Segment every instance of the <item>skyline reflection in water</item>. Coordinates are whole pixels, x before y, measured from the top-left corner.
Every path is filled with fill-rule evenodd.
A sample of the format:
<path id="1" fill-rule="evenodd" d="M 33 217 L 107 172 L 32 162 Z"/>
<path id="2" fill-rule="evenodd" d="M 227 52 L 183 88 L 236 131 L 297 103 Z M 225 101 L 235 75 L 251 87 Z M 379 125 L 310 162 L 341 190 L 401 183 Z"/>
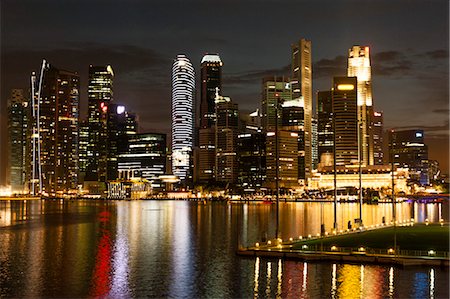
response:
<path id="1" fill-rule="evenodd" d="M 157 297 L 282 297 L 381 298 L 408 297 L 433 298 L 448 297 L 448 270 L 428 267 L 400 269 L 388 266 L 339 264 L 333 263 L 310 263 L 278 259 L 242 258 L 235 255 L 238 244 L 248 245 L 267 237 L 273 237 L 275 232 L 275 205 L 249 203 L 244 204 L 211 203 L 172 201 L 1 201 L 0 209 L 0 297 L 87 297 L 91 296 L 134 297 L 150 296 Z M 282 238 L 319 233 L 322 221 L 329 232 L 333 222 L 333 205 L 328 203 L 280 203 L 280 230 Z M 428 218 L 432 222 L 438 222 L 442 216 L 448 222 L 448 204 L 420 204 L 402 203 L 397 205 L 398 220 L 416 219 L 422 221 Z M 381 223 L 383 216 L 388 222 L 392 217 L 392 206 L 388 204 L 363 206 L 363 218 L 365 225 Z M 338 228 L 346 228 L 348 221 L 358 217 L 359 209 L 358 204 L 338 204 Z"/>

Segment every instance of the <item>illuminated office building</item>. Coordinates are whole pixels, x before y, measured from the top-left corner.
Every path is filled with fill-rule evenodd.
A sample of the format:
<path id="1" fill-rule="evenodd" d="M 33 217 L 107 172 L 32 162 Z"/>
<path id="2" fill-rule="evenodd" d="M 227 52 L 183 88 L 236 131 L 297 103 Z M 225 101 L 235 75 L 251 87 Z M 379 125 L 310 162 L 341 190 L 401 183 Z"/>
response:
<path id="1" fill-rule="evenodd" d="M 334 77 L 333 81 L 332 102 L 332 108 L 334 123 L 334 133 L 335 159 L 336 165 L 343 165 L 358 164 L 358 129 L 357 86 L 357 81 L 356 77 Z"/>
<path id="2" fill-rule="evenodd" d="M 218 54 L 207 54 L 201 59 L 200 92 L 200 112 L 198 138 L 198 154 L 196 154 L 195 167 L 197 181 L 206 182 L 215 180 L 215 149 L 215 130 L 214 125 L 216 120 L 215 111 L 215 96 L 217 90 L 221 91 L 222 83 L 222 66 L 223 64 Z"/>
<path id="3" fill-rule="evenodd" d="M 309 178 L 313 168 L 312 133 L 313 104 L 312 87 L 312 69 L 311 46 L 311 41 L 305 39 L 301 39 L 296 43 L 292 45 L 292 58 L 291 69 L 292 73 L 291 77 L 292 99 L 299 99 L 303 102 L 304 114 L 304 149 L 303 147 L 304 155 L 304 169 L 305 177 Z"/>
<path id="4" fill-rule="evenodd" d="M 276 125 L 275 120 L 276 122 L 275 106 L 278 99 L 280 104 L 284 101 L 290 101 L 292 97 L 291 85 L 289 79 L 284 77 L 265 77 L 262 82 L 262 89 L 261 114 L 262 129 L 266 132 L 273 131 Z M 281 118 L 278 118 L 278 124 L 281 128 Z"/>
<path id="5" fill-rule="evenodd" d="M 136 127 L 129 126 L 130 122 L 134 117 L 134 115 L 127 112 L 125 106 L 112 103 L 108 104 L 107 121 L 107 181 L 114 180 L 118 178 L 118 155 L 122 153 L 126 153 L 128 148 L 128 139 L 137 133 Z"/>
<path id="6" fill-rule="evenodd" d="M 357 77 L 357 86 L 358 122 L 360 123 L 361 129 L 360 136 L 361 134 L 362 156 L 362 165 L 374 165 L 373 136 L 373 131 L 371 125 L 371 118 L 374 112 L 373 109 L 372 93 L 371 70 L 369 50 L 369 47 L 365 46 L 353 46 L 349 51 L 347 77 Z"/>
<path id="7" fill-rule="evenodd" d="M 85 181 L 97 181 L 101 185 L 99 189 L 106 190 L 107 171 L 108 149 L 108 106 L 113 98 L 113 82 L 114 74 L 111 66 L 91 66 L 89 68 L 88 97 L 88 116 L 89 130 L 88 161 Z"/>
<path id="8" fill-rule="evenodd" d="M 239 120 L 238 105 L 232 102 L 230 98 L 221 96 L 217 92 L 215 102 L 215 112 L 216 116 L 215 131 L 215 141 L 216 157 L 215 164 L 215 177 L 216 181 L 230 183 L 236 183 L 238 178 L 237 142 L 237 138 L 239 127 Z"/>
<path id="9" fill-rule="evenodd" d="M 166 140 L 166 134 L 152 133 L 147 133 L 143 134 L 130 135 L 128 139 L 128 147 L 127 152 L 118 155 L 118 178 L 124 180 L 128 180 L 133 178 L 138 179 L 144 179 L 149 181 L 153 189 L 160 189 L 164 187 L 159 177 L 166 173 L 166 157 L 167 153 Z"/>
<path id="10" fill-rule="evenodd" d="M 11 187 L 12 192 L 22 193 L 27 191 L 27 185 L 29 178 L 30 167 L 31 163 L 30 150 L 30 144 L 28 140 L 30 136 L 29 122 L 30 118 L 30 107 L 22 89 L 12 89 L 8 105 L 8 110 L 9 154 L 9 159 L 10 163 L 9 167 L 9 171 Z"/>
<path id="11" fill-rule="evenodd" d="M 311 141 L 312 145 L 312 161 L 313 169 L 317 169 L 317 166 L 319 162 L 318 153 L 318 122 L 317 117 L 313 117 L 312 120 L 312 137 Z"/>
<path id="12" fill-rule="evenodd" d="M 281 130 L 294 133 L 297 135 L 298 146 L 297 150 L 296 155 L 298 170 L 298 179 L 304 184 L 306 179 L 305 166 L 305 147 L 304 114 L 304 110 L 302 98 L 301 97 L 288 101 L 284 101 L 281 105 Z"/>
<path id="13" fill-rule="evenodd" d="M 39 117 L 40 127 L 39 133 L 41 142 L 40 151 L 40 162 L 42 169 L 42 174 L 43 192 L 51 195 L 55 195 L 72 192 L 76 190 L 78 182 L 78 146 L 79 140 L 78 136 L 79 130 L 79 76 L 75 73 L 59 69 L 47 64 L 43 78 L 42 90 L 40 104 L 40 113 Z"/>
<path id="14" fill-rule="evenodd" d="M 373 131 L 373 149 L 374 165 L 383 165 L 384 158 L 383 149 L 383 113 L 381 112 L 373 112 L 373 116 L 371 120 L 372 122 L 371 126 Z"/>
<path id="15" fill-rule="evenodd" d="M 82 121 L 80 122 L 79 131 L 79 175 L 80 173 L 79 181 L 83 183 L 86 172 L 86 169 L 88 161 L 88 156 L 89 134 L 89 126 L 87 121 Z"/>
<path id="16" fill-rule="evenodd" d="M 253 191 L 259 190 L 262 187 L 266 177 L 266 142 L 265 144 L 266 138 L 265 133 L 258 131 L 249 131 L 237 136 L 238 167 L 238 183 L 244 190 Z"/>
<path id="17" fill-rule="evenodd" d="M 298 187 L 298 133 L 284 130 L 278 130 L 278 162 L 279 170 L 278 177 L 279 187 L 288 189 Z M 276 173 L 276 143 L 277 139 L 274 131 L 266 133 L 266 179 L 265 186 L 272 189 L 276 187 L 275 183 L 277 178 Z"/>
<path id="18" fill-rule="evenodd" d="M 319 91 L 317 94 L 317 103 L 316 107 L 317 115 L 317 136 L 318 142 L 317 146 L 318 166 L 331 166 L 333 162 L 334 141 L 333 122 L 332 99 L 332 91 Z"/>
<path id="19" fill-rule="evenodd" d="M 411 180 L 418 182 L 423 185 L 429 184 L 428 167 L 428 148 L 424 141 L 424 131 L 418 129 L 416 130 L 404 130 L 398 131 L 394 130 L 390 132 L 390 142 L 391 146 L 390 150 L 391 160 L 392 156 L 396 167 L 404 168 L 408 168 L 409 170 Z"/>
<path id="20" fill-rule="evenodd" d="M 188 58 L 184 55 L 178 55 L 173 64 L 172 71 L 172 170 L 173 174 L 184 181 L 188 176 L 190 171 L 190 164 L 192 156 L 193 144 L 193 134 L 194 122 L 193 105 L 195 82 L 194 69 Z"/>

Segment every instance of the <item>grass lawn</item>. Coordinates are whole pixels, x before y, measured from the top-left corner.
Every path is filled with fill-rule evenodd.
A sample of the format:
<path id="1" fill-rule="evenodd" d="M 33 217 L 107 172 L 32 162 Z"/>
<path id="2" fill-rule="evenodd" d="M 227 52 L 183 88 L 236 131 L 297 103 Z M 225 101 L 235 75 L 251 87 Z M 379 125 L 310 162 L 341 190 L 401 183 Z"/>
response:
<path id="1" fill-rule="evenodd" d="M 396 231 L 397 241 L 397 245 L 400 250 L 422 250 L 449 251 L 449 236 L 450 230 L 448 225 L 441 226 L 439 225 L 427 225 L 417 224 L 413 226 L 398 226 L 394 229 L 393 227 L 383 228 L 363 232 L 355 233 L 339 236 L 335 236 L 318 239 L 299 241 L 294 243 L 292 249 L 301 249 L 302 245 L 311 245 L 320 246 L 321 244 L 325 247 L 330 247 L 334 245 L 338 247 L 349 247 L 356 248 L 362 246 L 375 249 L 383 249 L 392 248 L 394 244 L 394 231 Z"/>

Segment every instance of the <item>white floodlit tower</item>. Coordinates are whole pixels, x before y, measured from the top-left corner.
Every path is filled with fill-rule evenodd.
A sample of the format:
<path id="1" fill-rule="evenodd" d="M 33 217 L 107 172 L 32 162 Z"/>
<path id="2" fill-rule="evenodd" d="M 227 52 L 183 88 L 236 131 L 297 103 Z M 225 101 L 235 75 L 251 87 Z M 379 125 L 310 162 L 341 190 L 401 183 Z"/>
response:
<path id="1" fill-rule="evenodd" d="M 350 77 L 357 77 L 357 97 L 358 111 L 359 133 L 361 137 L 361 151 L 362 157 L 361 161 L 363 165 L 374 165 L 373 152 L 373 131 L 371 127 L 371 118 L 373 114 L 372 88 L 371 75 L 371 70 L 369 50 L 369 46 L 354 46 L 349 50 L 347 75 Z"/>
<path id="2" fill-rule="evenodd" d="M 188 58 L 180 53 L 174 61 L 172 69 L 172 168 L 173 174 L 183 180 L 188 176 L 193 144 L 193 129 L 194 125 L 193 106 L 193 102 L 195 83 L 194 69 Z"/>

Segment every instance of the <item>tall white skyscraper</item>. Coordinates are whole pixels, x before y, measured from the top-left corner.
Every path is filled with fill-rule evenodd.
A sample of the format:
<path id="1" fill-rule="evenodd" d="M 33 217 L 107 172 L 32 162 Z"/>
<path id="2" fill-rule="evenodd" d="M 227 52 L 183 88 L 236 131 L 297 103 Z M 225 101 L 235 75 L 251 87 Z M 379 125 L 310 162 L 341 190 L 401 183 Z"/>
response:
<path id="1" fill-rule="evenodd" d="M 193 144 L 193 130 L 194 124 L 193 103 L 195 84 L 195 78 L 194 69 L 188 58 L 184 55 L 180 53 L 174 61 L 172 69 L 172 172 L 182 180 L 186 179 L 188 175 Z"/>
<path id="2" fill-rule="evenodd" d="M 371 127 L 371 119 L 373 115 L 372 87 L 371 76 L 371 69 L 369 51 L 369 46 L 354 46 L 349 50 L 348 63 L 348 68 L 347 73 L 348 77 L 357 77 L 357 94 L 358 116 L 358 120 L 360 128 L 359 132 L 360 138 L 361 149 L 360 153 L 362 157 L 361 161 L 363 165 L 374 165 L 373 150 L 373 131 Z"/>

